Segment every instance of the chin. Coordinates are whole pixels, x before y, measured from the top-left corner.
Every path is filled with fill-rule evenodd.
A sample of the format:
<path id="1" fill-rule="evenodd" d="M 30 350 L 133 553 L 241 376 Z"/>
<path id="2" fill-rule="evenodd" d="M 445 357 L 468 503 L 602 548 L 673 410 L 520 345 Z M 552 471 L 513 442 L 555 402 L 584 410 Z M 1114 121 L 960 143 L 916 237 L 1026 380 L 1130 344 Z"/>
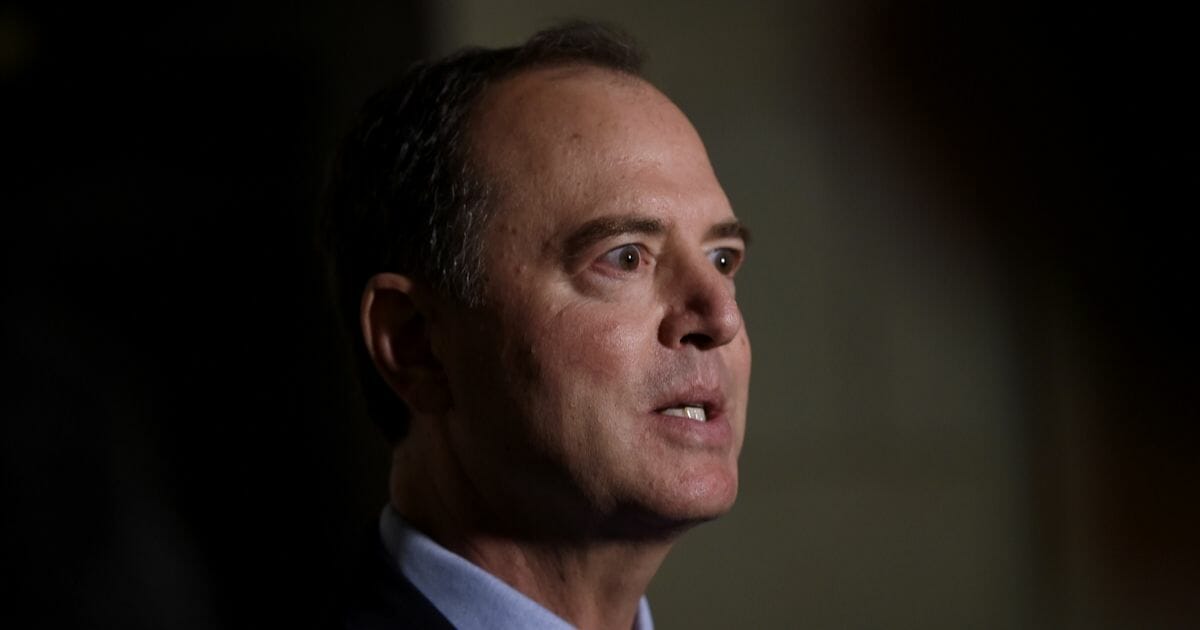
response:
<path id="1" fill-rule="evenodd" d="M 700 522 L 714 519 L 727 513 L 734 505 L 738 490 L 738 479 L 736 469 L 732 471 L 724 471 L 698 476 L 687 480 L 675 510 L 680 517 Z"/>
<path id="2" fill-rule="evenodd" d="M 624 533 L 653 538 L 671 539 L 698 524 L 716 519 L 730 511 L 736 500 L 738 485 L 736 469 L 732 471 L 714 471 L 707 474 L 689 476 L 676 485 L 673 491 L 667 494 L 658 493 L 627 505 L 622 518 Z"/>

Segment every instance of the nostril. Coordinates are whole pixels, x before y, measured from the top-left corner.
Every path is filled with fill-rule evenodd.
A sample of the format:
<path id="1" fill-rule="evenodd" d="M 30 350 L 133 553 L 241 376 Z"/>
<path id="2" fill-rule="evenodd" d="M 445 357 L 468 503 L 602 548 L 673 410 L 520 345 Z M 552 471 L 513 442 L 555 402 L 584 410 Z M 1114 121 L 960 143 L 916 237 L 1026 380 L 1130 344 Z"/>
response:
<path id="1" fill-rule="evenodd" d="M 706 334 L 700 333 L 691 333 L 682 337 L 680 341 L 681 345 L 691 345 L 703 350 L 714 346 L 714 341 L 712 337 Z"/>

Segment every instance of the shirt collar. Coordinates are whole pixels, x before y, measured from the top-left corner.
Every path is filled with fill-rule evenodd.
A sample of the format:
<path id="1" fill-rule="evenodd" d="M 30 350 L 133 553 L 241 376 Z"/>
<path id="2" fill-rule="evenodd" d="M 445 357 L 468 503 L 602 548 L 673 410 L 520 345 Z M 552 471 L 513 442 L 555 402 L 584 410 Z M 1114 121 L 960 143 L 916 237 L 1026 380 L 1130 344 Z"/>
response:
<path id="1" fill-rule="evenodd" d="M 407 524 L 395 510 L 389 506 L 384 508 L 380 521 L 380 531 L 385 547 L 405 577 L 459 630 L 518 628 L 533 630 L 570 630 L 573 626 L 501 580 L 447 549 Z M 646 598 L 642 596 L 632 630 L 653 630 L 653 624 Z"/>

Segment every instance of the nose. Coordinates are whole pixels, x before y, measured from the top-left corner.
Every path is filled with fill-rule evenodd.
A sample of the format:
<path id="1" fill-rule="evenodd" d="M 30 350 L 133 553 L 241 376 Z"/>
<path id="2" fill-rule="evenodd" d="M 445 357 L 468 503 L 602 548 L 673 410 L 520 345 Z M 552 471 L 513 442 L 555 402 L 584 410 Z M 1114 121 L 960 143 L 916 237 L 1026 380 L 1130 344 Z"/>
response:
<path id="1" fill-rule="evenodd" d="M 678 265 L 675 272 L 667 281 L 664 291 L 667 308 L 659 329 L 660 343 L 669 348 L 692 346 L 702 350 L 713 349 L 727 344 L 736 338 L 743 325 L 741 313 L 735 298 L 734 285 L 732 279 L 720 273 L 706 256 L 700 256 L 698 260 L 690 260 Z"/>

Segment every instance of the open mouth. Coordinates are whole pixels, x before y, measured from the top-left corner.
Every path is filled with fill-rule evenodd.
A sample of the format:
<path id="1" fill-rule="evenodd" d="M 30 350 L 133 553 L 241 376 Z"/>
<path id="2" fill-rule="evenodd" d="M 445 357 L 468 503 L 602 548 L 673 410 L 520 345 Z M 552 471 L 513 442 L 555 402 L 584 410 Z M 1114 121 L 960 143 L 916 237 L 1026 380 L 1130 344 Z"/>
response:
<path id="1" fill-rule="evenodd" d="M 695 421 L 702 422 L 707 422 L 707 414 L 704 406 L 700 404 L 687 404 L 679 406 L 671 407 L 658 410 L 659 414 L 688 418 Z"/>

